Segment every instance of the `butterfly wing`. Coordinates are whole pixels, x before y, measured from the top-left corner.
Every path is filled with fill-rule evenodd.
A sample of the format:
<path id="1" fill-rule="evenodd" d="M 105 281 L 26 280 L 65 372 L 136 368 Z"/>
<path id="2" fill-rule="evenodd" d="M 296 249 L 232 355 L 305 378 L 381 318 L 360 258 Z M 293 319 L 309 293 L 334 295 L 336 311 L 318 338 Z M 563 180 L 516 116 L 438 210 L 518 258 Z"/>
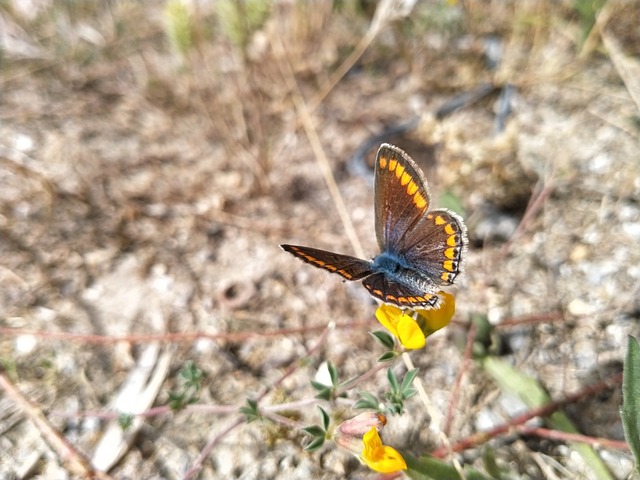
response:
<path id="1" fill-rule="evenodd" d="M 409 231 L 413 230 L 427 212 L 430 201 L 427 182 L 419 168 L 411 158 L 402 150 L 389 144 L 382 144 L 377 154 L 375 169 L 374 203 L 375 209 L 376 236 L 381 251 L 387 251 L 397 254 L 401 251 L 404 236 Z"/>
<path id="2" fill-rule="evenodd" d="M 463 257 L 468 243 L 466 229 L 459 215 L 445 209 L 437 209 L 429 212 L 418 222 L 410 227 L 400 241 L 399 246 L 406 264 L 430 278 L 436 285 L 445 286 L 453 284 L 456 278 L 461 272 Z"/>
<path id="3" fill-rule="evenodd" d="M 452 284 L 461 271 L 461 265 L 467 243 L 466 229 L 461 219 L 455 213 L 442 209 L 429 212 L 430 199 L 427 181 L 418 166 L 403 150 L 388 144 L 382 144 L 377 155 L 375 169 L 375 207 L 376 237 L 382 253 L 372 262 L 350 256 L 302 246 L 281 245 L 282 248 L 307 263 L 339 275 L 348 280 L 363 279 L 363 285 L 377 299 L 403 307 L 437 307 L 439 300 L 438 293 L 440 287 Z"/>
<path id="4" fill-rule="evenodd" d="M 301 246 L 282 244 L 281 248 L 303 261 L 314 266 L 340 275 L 347 280 L 359 280 L 372 274 L 371 266 L 371 262 L 347 255 L 339 254 L 319 249 Z"/>
<path id="5" fill-rule="evenodd" d="M 391 303 L 401 307 L 435 307 L 439 301 L 439 297 L 435 292 L 431 293 L 424 292 L 422 288 L 404 283 L 400 283 L 390 280 L 384 273 L 379 272 L 365 278 L 362 283 L 371 295 L 387 303 Z"/>

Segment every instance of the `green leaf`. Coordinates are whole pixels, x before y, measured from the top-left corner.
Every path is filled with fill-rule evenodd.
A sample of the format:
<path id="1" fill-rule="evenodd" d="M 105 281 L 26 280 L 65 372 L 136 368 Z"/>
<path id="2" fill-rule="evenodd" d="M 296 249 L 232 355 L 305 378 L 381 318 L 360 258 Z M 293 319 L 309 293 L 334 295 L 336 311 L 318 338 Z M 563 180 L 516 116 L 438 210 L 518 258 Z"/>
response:
<path id="1" fill-rule="evenodd" d="M 402 392 L 402 395 L 405 400 L 410 398 L 416 395 L 417 394 L 417 390 L 414 388 L 410 387 Z"/>
<path id="2" fill-rule="evenodd" d="M 173 411 L 177 411 L 183 409 L 187 402 L 187 399 L 184 392 L 174 392 L 172 391 L 168 393 L 169 400 L 168 398 L 168 405 Z"/>
<path id="3" fill-rule="evenodd" d="M 321 400 L 330 401 L 332 396 L 331 394 L 331 390 L 327 389 L 315 395 L 315 399 L 316 398 Z"/>
<path id="4" fill-rule="evenodd" d="M 625 357 L 623 379 L 623 405 L 621 411 L 621 416 L 626 440 L 634 456 L 636 465 L 636 469 L 640 474 L 640 347 L 637 340 L 633 337 L 629 336 L 627 353 Z"/>
<path id="5" fill-rule="evenodd" d="M 132 425 L 133 423 L 134 415 L 129 414 L 125 413 L 120 413 L 118 417 L 118 423 L 121 429 L 124 431 L 128 430 Z"/>
<path id="6" fill-rule="evenodd" d="M 385 331 L 375 331 L 370 333 L 381 345 L 387 349 L 391 350 L 395 347 L 395 343 L 394 339 L 392 335 Z"/>
<path id="7" fill-rule="evenodd" d="M 397 353 L 393 351 L 387 351 L 378 357 L 377 361 L 380 363 L 387 362 L 392 360 L 397 357 Z"/>
<path id="8" fill-rule="evenodd" d="M 413 382 L 415 378 L 419 371 L 420 370 L 416 368 L 407 372 L 404 377 L 400 389 L 400 391 L 404 394 L 405 391 L 412 388 Z"/>
<path id="9" fill-rule="evenodd" d="M 402 403 L 390 403 L 386 404 L 386 412 L 390 415 L 402 415 L 403 413 L 403 407 Z"/>
<path id="10" fill-rule="evenodd" d="M 580 43 L 579 47 L 582 48 L 592 29 L 596 21 L 596 17 L 600 10 L 606 2 L 606 0 L 573 0 L 573 6 L 579 15 L 580 25 Z"/>
<path id="11" fill-rule="evenodd" d="M 326 431 L 319 426 L 317 425 L 313 425 L 308 427 L 304 427 L 303 430 L 304 431 L 314 437 L 324 437 Z"/>
<path id="12" fill-rule="evenodd" d="M 203 371 L 196 366 L 192 361 L 188 361 L 181 370 L 179 374 L 180 377 L 184 382 L 187 387 L 199 390 L 201 387 L 202 380 L 204 376 Z"/>
<path id="13" fill-rule="evenodd" d="M 325 384 L 314 380 L 310 380 L 310 383 L 313 388 L 318 391 L 321 391 L 326 389 L 329 387 Z"/>
<path id="14" fill-rule="evenodd" d="M 398 392 L 399 388 L 398 381 L 397 377 L 394 371 L 390 368 L 388 369 L 387 370 L 387 377 L 390 384 L 393 392 Z"/>
<path id="15" fill-rule="evenodd" d="M 379 410 L 379 401 L 375 396 L 368 392 L 358 392 L 361 397 L 354 405 L 354 409 L 364 409 Z"/>
<path id="16" fill-rule="evenodd" d="M 325 433 L 328 429 L 330 424 L 330 418 L 328 414 L 322 407 L 318 406 L 322 419 L 322 423 Z"/>
<path id="17" fill-rule="evenodd" d="M 305 451 L 312 452 L 313 452 L 317 450 L 324 444 L 325 440 L 324 436 L 320 437 L 317 437 L 305 447 Z"/>
<path id="18" fill-rule="evenodd" d="M 493 353 L 496 354 L 500 349 L 501 338 L 496 332 L 493 326 L 489 321 L 486 315 L 476 314 L 472 316 L 472 321 L 476 329 L 476 334 L 473 349 L 473 354 L 474 358 L 478 359 Z"/>
<path id="19" fill-rule="evenodd" d="M 324 384 L 311 379 L 310 384 L 315 390 L 319 392 L 316 396 L 316 398 L 320 398 L 326 400 L 330 400 L 332 395 L 333 387 Z"/>
<path id="20" fill-rule="evenodd" d="M 334 387 L 337 386 L 338 382 L 338 373 L 337 369 L 333 363 L 332 362 L 328 362 L 327 364 L 327 368 L 331 379 L 332 384 Z"/>
<path id="21" fill-rule="evenodd" d="M 246 401 L 247 405 L 239 408 L 239 412 L 245 416 L 248 423 L 252 422 L 260 418 L 260 414 L 259 414 L 257 401 L 247 398 Z"/>
<path id="22" fill-rule="evenodd" d="M 172 391 L 167 394 L 169 398 L 168 403 L 171 409 L 175 411 L 183 409 L 186 405 L 195 403 L 197 400 L 197 394 L 201 388 L 203 373 L 193 362 L 187 362 L 178 374 L 178 382 L 180 385 L 180 391 Z"/>
<path id="23" fill-rule="evenodd" d="M 406 475 L 415 480 L 460 480 L 460 476 L 455 467 L 441 460 L 426 456 L 418 458 L 402 451 L 402 455 L 407 465 Z M 489 477 L 484 476 L 478 471 L 471 468 L 465 468 L 465 480 L 489 480 Z"/>
<path id="24" fill-rule="evenodd" d="M 516 369 L 510 364 L 495 357 L 485 357 L 480 363 L 483 368 L 492 378 L 497 385 L 504 391 L 515 395 L 530 408 L 535 408 L 543 406 L 550 402 L 551 399 L 545 389 L 533 378 Z"/>

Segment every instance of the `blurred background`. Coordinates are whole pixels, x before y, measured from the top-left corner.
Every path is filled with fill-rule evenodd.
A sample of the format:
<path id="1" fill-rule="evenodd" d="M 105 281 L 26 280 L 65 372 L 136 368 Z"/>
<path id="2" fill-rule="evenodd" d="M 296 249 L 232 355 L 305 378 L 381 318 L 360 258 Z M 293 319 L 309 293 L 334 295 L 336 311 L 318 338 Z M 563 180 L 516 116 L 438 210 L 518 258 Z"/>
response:
<path id="1" fill-rule="evenodd" d="M 456 325 L 428 339 L 427 348 L 412 356 L 436 406 L 445 411 L 462 364 L 466 330 L 477 317 L 498 330 L 485 347 L 537 379 L 555 399 L 620 373 L 627 335 L 638 335 L 640 260 L 640 9 L 636 1 L 585 0 L 488 2 L 478 1 L 111 1 L 0 1 L 0 359 L 6 380 L 45 411 L 55 431 L 116 478 L 181 478 L 211 438 L 219 440 L 202 465 L 201 478 L 369 478 L 357 460 L 332 447 L 314 455 L 303 452 L 304 434 L 272 424 L 245 424 L 225 435 L 231 419 L 215 411 L 150 417 L 114 440 L 106 433 L 121 431 L 114 419 L 82 414 L 134 406 L 140 411 L 168 403 L 188 360 L 204 373 L 198 404 L 239 406 L 269 386 L 268 405 L 314 396 L 308 384 L 322 361 L 331 360 L 346 379 L 367 372 L 381 352 L 367 332 L 375 328 L 373 301 L 359 283 L 351 284 L 305 265 L 279 249 L 279 243 L 297 243 L 349 254 L 377 255 L 373 218 L 372 160 L 383 140 L 404 149 L 422 168 L 429 181 L 433 206 L 453 208 L 464 217 L 471 238 L 463 277 L 458 283 Z M 61 478 L 73 471 L 6 387 L 0 402 L 0 468 L 8 478 Z M 500 460 L 523 478 L 597 478 L 563 443 L 512 435 L 494 443 Z M 499 423 L 522 407 L 472 365 L 462 380 L 452 421 L 453 441 Z M 572 405 L 568 411 L 583 434 L 620 440 L 620 386 Z M 396 447 L 426 453 L 434 443 L 425 412 L 399 416 L 390 432 Z M 607 449 L 602 453 L 615 478 L 626 478 L 633 467 L 628 453 Z M 306 356 L 330 321 L 337 325 L 318 352 L 283 382 L 281 374 Z M 306 424 L 318 422 L 314 406 L 295 413 Z M 478 463 L 481 449 L 466 451 L 464 462 Z M 374 379 L 368 387 L 373 392 L 383 383 Z"/>

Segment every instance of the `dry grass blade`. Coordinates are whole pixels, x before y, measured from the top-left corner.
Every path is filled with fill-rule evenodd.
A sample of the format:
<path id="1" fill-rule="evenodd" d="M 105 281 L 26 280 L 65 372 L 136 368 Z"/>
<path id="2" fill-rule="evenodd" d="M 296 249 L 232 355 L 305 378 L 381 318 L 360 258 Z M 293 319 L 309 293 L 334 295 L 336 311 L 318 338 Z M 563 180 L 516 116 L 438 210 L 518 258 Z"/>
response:
<path id="1" fill-rule="evenodd" d="M 596 16 L 595 27 L 589 36 L 595 38 L 595 32 L 597 31 L 613 63 L 626 87 L 638 110 L 640 113 L 640 62 L 633 58 L 625 54 L 624 50 L 621 45 L 614 36 L 607 31 L 607 25 L 620 2 L 614 1 L 608 1 Z M 588 44 L 595 44 L 595 40 L 585 42 L 585 50 Z M 589 50 L 596 47 L 590 47 Z"/>
<path id="2" fill-rule="evenodd" d="M 387 23 L 395 19 L 401 18 L 409 15 L 417 0 L 383 0 L 378 3 L 374 17 L 366 33 L 360 40 L 355 48 L 334 72 L 318 94 L 317 93 L 309 104 L 308 111 L 313 112 L 346 74 L 354 66 Z"/>
<path id="3" fill-rule="evenodd" d="M 364 252 L 339 190 L 330 165 L 323 148 L 312 120 L 311 115 L 298 86 L 292 69 L 287 59 L 287 55 L 281 40 L 276 34 L 273 39 L 273 47 L 276 52 L 278 57 L 283 60 L 280 64 L 283 76 L 292 93 L 298 115 L 302 123 L 314 153 L 316 159 L 348 237 L 354 249 L 356 256 L 364 257 Z"/>
<path id="4" fill-rule="evenodd" d="M 79 451 L 68 442 L 63 437 L 49 421 L 41 409 L 18 390 L 4 373 L 1 369 L 0 372 L 0 386 L 7 396 L 12 399 L 30 421 L 35 424 L 43 438 L 72 474 L 87 478 L 109 479 L 109 475 L 94 470 L 89 461 L 84 454 Z"/>
<path id="5" fill-rule="evenodd" d="M 605 31 L 601 31 L 601 37 L 609 55 L 618 72 L 637 108 L 640 114 L 640 63 L 636 59 L 632 58 L 625 54 L 623 49 L 619 42 L 611 35 Z"/>
<path id="6" fill-rule="evenodd" d="M 160 345 L 148 345 L 141 355 L 136 367 L 132 369 L 117 395 L 113 407 L 120 413 L 134 416 L 130 427 L 124 430 L 117 420 L 111 421 L 92 455 L 92 464 L 101 471 L 108 471 L 127 452 L 144 422 L 144 418 L 136 416 L 150 408 L 153 404 L 162 386 L 170 367 L 171 354 L 169 350 L 162 351 Z"/>

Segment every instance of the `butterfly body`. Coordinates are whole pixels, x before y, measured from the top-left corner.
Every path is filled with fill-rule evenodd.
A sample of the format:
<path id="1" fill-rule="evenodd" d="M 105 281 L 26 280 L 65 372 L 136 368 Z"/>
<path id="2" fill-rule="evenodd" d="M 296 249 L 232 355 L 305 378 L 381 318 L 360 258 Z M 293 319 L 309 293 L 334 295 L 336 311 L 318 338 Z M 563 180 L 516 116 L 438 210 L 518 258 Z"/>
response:
<path id="1" fill-rule="evenodd" d="M 340 275 L 347 280 L 361 280 L 370 294 L 384 302 L 406 307 L 437 307 L 439 300 L 438 292 L 452 284 L 460 273 L 467 243 L 466 229 L 460 217 L 447 209 L 428 210 L 430 199 L 427 182 L 417 165 L 405 152 L 389 144 L 382 144 L 376 157 L 374 202 L 375 206 L 376 234 L 381 253 L 371 260 L 367 260 L 314 248 L 291 245 L 280 246 L 301 260 L 314 266 Z"/>
<path id="2" fill-rule="evenodd" d="M 377 272 L 384 273 L 391 277 L 394 276 L 401 276 L 405 271 L 410 270 L 410 267 L 402 257 L 392 252 L 383 252 L 372 259 L 372 269 Z"/>
<path id="3" fill-rule="evenodd" d="M 372 260 L 372 269 L 374 273 L 382 273 L 388 280 L 413 285 L 425 291 L 434 286 L 435 284 L 428 274 L 427 276 L 422 272 L 411 267 L 403 257 L 399 255 L 387 252 L 383 252 Z"/>

